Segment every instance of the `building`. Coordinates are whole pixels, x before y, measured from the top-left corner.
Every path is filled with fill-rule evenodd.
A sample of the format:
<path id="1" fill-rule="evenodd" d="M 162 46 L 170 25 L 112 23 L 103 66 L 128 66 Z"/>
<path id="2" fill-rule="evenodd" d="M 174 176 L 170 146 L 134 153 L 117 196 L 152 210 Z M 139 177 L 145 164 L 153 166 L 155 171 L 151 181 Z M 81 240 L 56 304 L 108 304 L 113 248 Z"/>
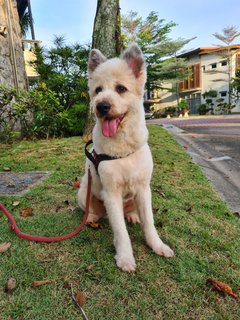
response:
<path id="1" fill-rule="evenodd" d="M 38 76 L 31 66 L 30 62 L 34 60 L 33 47 L 41 44 L 41 42 L 35 40 L 32 16 L 30 2 L 30 0 L 0 0 L 0 85 L 15 87 L 17 89 L 26 89 L 28 86 L 28 80 L 34 77 Z M 26 9 L 30 17 L 31 40 L 23 40 L 20 24 L 20 20 L 26 11 Z"/>
<path id="2" fill-rule="evenodd" d="M 203 47 L 186 52 L 178 56 L 180 58 L 185 58 L 188 64 L 189 78 L 180 82 L 178 86 L 180 94 L 180 98 L 185 99 L 189 105 L 191 114 L 195 114 L 198 113 L 198 107 L 202 104 L 206 103 L 207 96 L 204 94 L 210 90 L 216 91 L 217 96 L 212 99 L 211 107 L 216 114 L 217 106 L 220 98 L 224 104 L 224 102 L 229 103 L 229 80 L 234 77 L 237 69 L 240 68 L 240 45 L 233 45 L 228 47 L 221 46 L 209 47 Z M 171 88 L 171 83 L 165 83 L 166 90 L 162 90 L 154 94 L 157 98 L 161 100 L 157 107 L 161 108 L 171 106 L 177 106 L 176 94 L 172 93 L 167 89 Z M 232 109 L 232 112 L 240 112 L 240 101 L 235 101 L 236 107 Z"/>
<path id="3" fill-rule="evenodd" d="M 19 22 L 19 14 L 16 0 L 0 0 L 0 84 L 8 86 L 13 86 L 17 89 L 27 87 L 27 81 L 22 46 L 22 39 L 21 30 Z"/>
<path id="4" fill-rule="evenodd" d="M 34 53 L 34 49 L 37 47 L 41 47 L 42 46 L 42 42 L 38 40 L 35 39 L 35 33 L 33 24 L 33 20 L 31 6 L 30 0 L 17 0 L 17 2 L 18 12 L 20 17 L 24 15 L 27 10 L 29 17 L 29 25 L 30 29 L 31 37 L 30 39 L 22 39 L 22 47 L 24 55 L 25 67 L 28 82 L 33 79 L 37 78 L 39 76 L 34 68 L 32 64 L 36 58 Z"/>

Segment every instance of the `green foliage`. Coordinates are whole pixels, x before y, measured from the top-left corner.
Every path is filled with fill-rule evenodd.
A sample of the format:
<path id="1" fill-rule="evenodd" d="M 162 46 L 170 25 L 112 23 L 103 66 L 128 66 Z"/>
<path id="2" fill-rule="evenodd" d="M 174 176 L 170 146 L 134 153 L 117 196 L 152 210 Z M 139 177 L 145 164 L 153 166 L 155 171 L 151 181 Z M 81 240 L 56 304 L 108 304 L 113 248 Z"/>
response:
<path id="1" fill-rule="evenodd" d="M 238 100 L 240 97 L 240 70 L 239 68 L 236 72 L 236 74 L 234 78 L 232 78 L 231 83 L 231 90 L 232 88 L 231 92 L 233 97 Z"/>
<path id="2" fill-rule="evenodd" d="M 200 106 L 198 108 L 199 115 L 205 115 L 207 113 L 208 109 L 207 105 L 205 104 L 200 104 Z"/>
<path id="3" fill-rule="evenodd" d="M 87 90 L 87 64 L 89 48 L 78 45 L 66 46 L 63 37 L 55 37 L 54 43 L 54 47 L 49 50 L 41 48 L 36 48 L 35 53 L 37 59 L 33 64 L 39 75 L 39 80 L 30 83 L 31 88 L 28 92 L 24 91 L 17 92 L 11 88 L 0 87 L 0 122 L 1 126 L 0 137 L 1 141 L 8 142 L 12 141 L 15 137 L 38 138 L 47 138 L 52 137 L 67 136 L 75 134 L 82 134 L 86 122 L 87 116 L 88 95 Z"/>
<path id="4" fill-rule="evenodd" d="M 153 11 L 149 13 L 146 19 L 144 20 L 139 16 L 137 12 L 130 11 L 127 15 L 122 17 L 122 32 L 123 42 L 125 46 L 134 41 L 138 43 L 144 53 L 147 65 L 147 85 L 148 95 L 153 88 L 159 87 L 159 75 L 156 69 L 156 65 L 161 62 L 162 58 L 167 55 L 165 51 L 158 50 L 157 51 L 155 47 L 160 43 L 164 43 L 168 41 L 168 36 L 172 28 L 177 25 L 173 22 L 165 23 L 165 20 L 159 18 L 157 13 Z"/>
<path id="5" fill-rule="evenodd" d="M 26 37 L 27 33 L 28 30 L 30 26 L 30 22 L 31 20 L 29 12 L 26 12 L 20 17 L 19 22 L 21 30 L 21 33 L 23 37 Z"/>
<path id="6" fill-rule="evenodd" d="M 185 101 L 187 100 L 182 99 L 181 100 L 178 105 L 178 108 L 181 109 L 188 109 L 189 108 L 189 104 Z"/>
<path id="7" fill-rule="evenodd" d="M 20 135 L 20 132 L 16 130 L 18 123 L 18 118 L 16 114 L 16 111 L 14 107 L 14 100 L 17 93 L 15 89 L 11 88 L 7 88 L 2 85 L 0 87 L 0 141 L 8 142 L 17 137 Z"/>
<path id="8" fill-rule="evenodd" d="M 57 96 L 61 105 L 67 110 L 75 104 L 79 102 L 88 102 L 87 85 L 87 66 L 89 47 L 82 46 L 78 44 L 72 45 L 70 46 L 65 44 L 65 39 L 61 36 L 56 36 L 54 40 L 54 47 L 48 50 L 41 48 L 36 48 L 35 52 L 37 60 L 34 62 L 34 66 L 40 78 L 35 85 L 40 86 L 44 85 L 48 90 L 52 90 Z"/>
<path id="9" fill-rule="evenodd" d="M 165 20 L 158 17 L 158 13 L 153 11 L 150 12 L 145 20 L 140 17 L 137 12 L 130 11 L 127 15 L 123 15 L 121 23 L 122 31 L 122 36 L 125 47 L 131 42 L 137 42 L 142 49 L 144 53 L 150 53 L 149 49 L 160 42 L 168 40 L 166 39 L 171 30 L 171 28 L 177 25 L 173 22 L 165 23 Z"/>
<path id="10" fill-rule="evenodd" d="M 81 103 L 77 104 L 66 110 L 61 104 L 57 95 L 54 91 L 48 89 L 42 84 L 38 88 L 27 91 L 21 91 L 17 94 L 16 90 L 10 88 L 0 87 L 0 124 L 1 128 L 0 133 L 0 141 L 8 143 L 18 138 L 26 138 L 30 139 L 37 138 L 44 138 L 64 136 L 75 135 L 81 135 L 84 129 L 86 121 L 88 108 L 87 104 Z"/>
<path id="11" fill-rule="evenodd" d="M 82 135 L 85 127 L 86 121 L 86 119 L 88 115 L 88 105 L 87 105 L 83 103 L 79 103 L 79 104 L 72 105 L 74 106 L 68 111 L 69 129 L 69 134 L 72 135 Z"/>
<path id="12" fill-rule="evenodd" d="M 217 104 L 217 108 L 216 106 L 215 110 L 221 113 L 228 114 L 232 113 L 231 112 L 231 109 L 235 107 L 236 106 L 225 102 L 225 99 L 221 98 L 218 99 L 216 99 Z"/>
<path id="13" fill-rule="evenodd" d="M 207 91 L 203 94 L 204 98 L 216 98 L 217 96 L 217 91 L 212 89 L 211 89 Z"/>

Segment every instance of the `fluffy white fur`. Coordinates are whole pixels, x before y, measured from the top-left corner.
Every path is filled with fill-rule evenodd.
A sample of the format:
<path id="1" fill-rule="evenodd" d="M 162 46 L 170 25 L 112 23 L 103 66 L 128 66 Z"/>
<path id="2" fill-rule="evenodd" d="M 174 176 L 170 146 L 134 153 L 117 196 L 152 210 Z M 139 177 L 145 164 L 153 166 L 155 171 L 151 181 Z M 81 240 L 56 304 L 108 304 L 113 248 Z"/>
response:
<path id="1" fill-rule="evenodd" d="M 143 97 L 146 74 L 144 59 L 140 49 L 135 43 L 126 49 L 121 58 L 116 58 L 108 60 L 97 50 L 91 50 L 88 67 L 89 79 L 89 91 L 91 102 L 91 106 L 96 114 L 96 122 L 93 132 L 94 149 L 99 154 L 106 154 L 120 158 L 116 160 L 101 162 L 97 174 L 93 165 L 88 159 L 86 163 L 86 172 L 82 179 L 78 195 L 78 202 L 81 208 L 85 211 L 85 204 L 87 184 L 87 171 L 90 166 L 92 177 L 92 195 L 103 202 L 113 231 L 116 254 L 115 258 L 118 268 L 128 272 L 135 271 L 136 265 L 131 244 L 124 217 L 124 202 L 132 198 L 137 208 L 126 214 L 128 221 L 134 222 L 141 222 L 147 244 L 156 254 L 168 257 L 173 257 L 173 251 L 161 241 L 154 225 L 151 201 L 150 183 L 153 166 L 151 153 L 147 143 L 148 133 L 145 122 L 143 103 Z M 115 135 L 106 138 L 102 133 L 102 124 L 104 117 L 98 114 L 96 106 L 103 101 L 108 102 L 111 106 L 108 116 L 117 118 L 121 113 L 125 115 Z M 95 212 L 91 205 L 89 219 L 91 221 L 96 221 L 104 214 Z M 121 93 L 116 91 L 117 84 L 125 87 L 128 91 Z M 94 91 L 101 86 L 101 92 Z"/>

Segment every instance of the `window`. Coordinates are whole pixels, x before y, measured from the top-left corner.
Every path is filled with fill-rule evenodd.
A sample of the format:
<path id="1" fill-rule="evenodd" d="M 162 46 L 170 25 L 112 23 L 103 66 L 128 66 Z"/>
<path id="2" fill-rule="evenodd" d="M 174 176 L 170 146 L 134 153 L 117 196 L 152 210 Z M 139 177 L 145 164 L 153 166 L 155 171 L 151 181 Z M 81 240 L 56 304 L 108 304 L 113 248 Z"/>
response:
<path id="1" fill-rule="evenodd" d="M 213 63 L 212 65 L 211 63 L 211 69 L 216 69 L 217 67 L 217 63 Z"/>
<path id="2" fill-rule="evenodd" d="M 202 70 L 204 73 L 205 69 L 205 66 L 206 65 L 202 66 Z"/>
<path id="3" fill-rule="evenodd" d="M 221 91 L 220 93 L 221 97 L 226 97 L 227 95 L 227 91 Z"/>
<path id="4" fill-rule="evenodd" d="M 183 69 L 189 73 L 189 75 L 188 79 L 184 80 L 179 82 L 179 89 L 184 91 L 185 90 L 189 90 L 197 88 L 201 87 L 200 86 L 200 64 L 196 64 Z"/>
<path id="5" fill-rule="evenodd" d="M 221 62 L 221 66 L 227 66 L 227 60 Z"/>

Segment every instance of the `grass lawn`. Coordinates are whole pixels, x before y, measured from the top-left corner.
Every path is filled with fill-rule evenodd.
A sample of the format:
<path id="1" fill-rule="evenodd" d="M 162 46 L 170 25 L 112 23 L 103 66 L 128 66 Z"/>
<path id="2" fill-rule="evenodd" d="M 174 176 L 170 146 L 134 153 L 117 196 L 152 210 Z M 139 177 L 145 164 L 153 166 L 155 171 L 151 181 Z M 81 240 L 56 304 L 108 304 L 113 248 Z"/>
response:
<path id="1" fill-rule="evenodd" d="M 107 220 L 102 221 L 103 229 L 92 229 L 87 227 L 75 237 L 60 243 L 46 244 L 24 241 L 10 232 L 6 219 L 0 211 L 0 242 L 11 242 L 11 248 L 0 256 L 0 320 L 72 320 L 83 319 L 80 311 L 73 303 L 70 290 L 64 287 L 64 282 L 71 282 L 76 290 L 83 292 L 87 296 L 84 308 L 89 320 L 114 319 L 124 320 L 179 319 L 240 319 L 239 301 L 229 296 L 222 296 L 205 283 L 209 277 L 229 284 L 236 293 L 240 294 L 240 247 L 239 218 L 232 213 L 211 188 L 207 179 L 184 151 L 164 129 L 150 125 L 150 144 L 154 161 L 154 172 L 152 180 L 153 204 L 156 225 L 162 239 L 175 250 L 175 258 L 167 259 L 153 254 L 145 244 L 139 225 L 128 225 L 138 269 L 134 274 L 122 273 L 115 265 L 111 230 Z M 21 197 L 0 197 L 1 201 L 13 214 L 22 230 L 28 233 L 50 236 L 69 232 L 77 226 L 82 217 L 82 212 L 77 208 L 72 212 L 63 202 L 67 199 L 71 205 L 76 207 L 76 189 L 65 182 L 81 176 L 84 166 L 83 143 L 79 137 L 73 138 L 31 142 L 25 141 L 8 146 L 0 145 L 0 172 L 5 167 L 11 167 L 12 171 L 51 171 L 50 176 Z M 12 276 L 18 281 L 16 288 L 11 295 L 4 292 L 5 283 Z M 26 218 L 20 217 L 20 210 L 27 207 L 33 208 L 34 215 Z M 51 283 L 38 287 L 32 287 L 33 281 L 51 279 Z M 19 206 L 13 206 L 13 201 L 20 201 Z"/>

